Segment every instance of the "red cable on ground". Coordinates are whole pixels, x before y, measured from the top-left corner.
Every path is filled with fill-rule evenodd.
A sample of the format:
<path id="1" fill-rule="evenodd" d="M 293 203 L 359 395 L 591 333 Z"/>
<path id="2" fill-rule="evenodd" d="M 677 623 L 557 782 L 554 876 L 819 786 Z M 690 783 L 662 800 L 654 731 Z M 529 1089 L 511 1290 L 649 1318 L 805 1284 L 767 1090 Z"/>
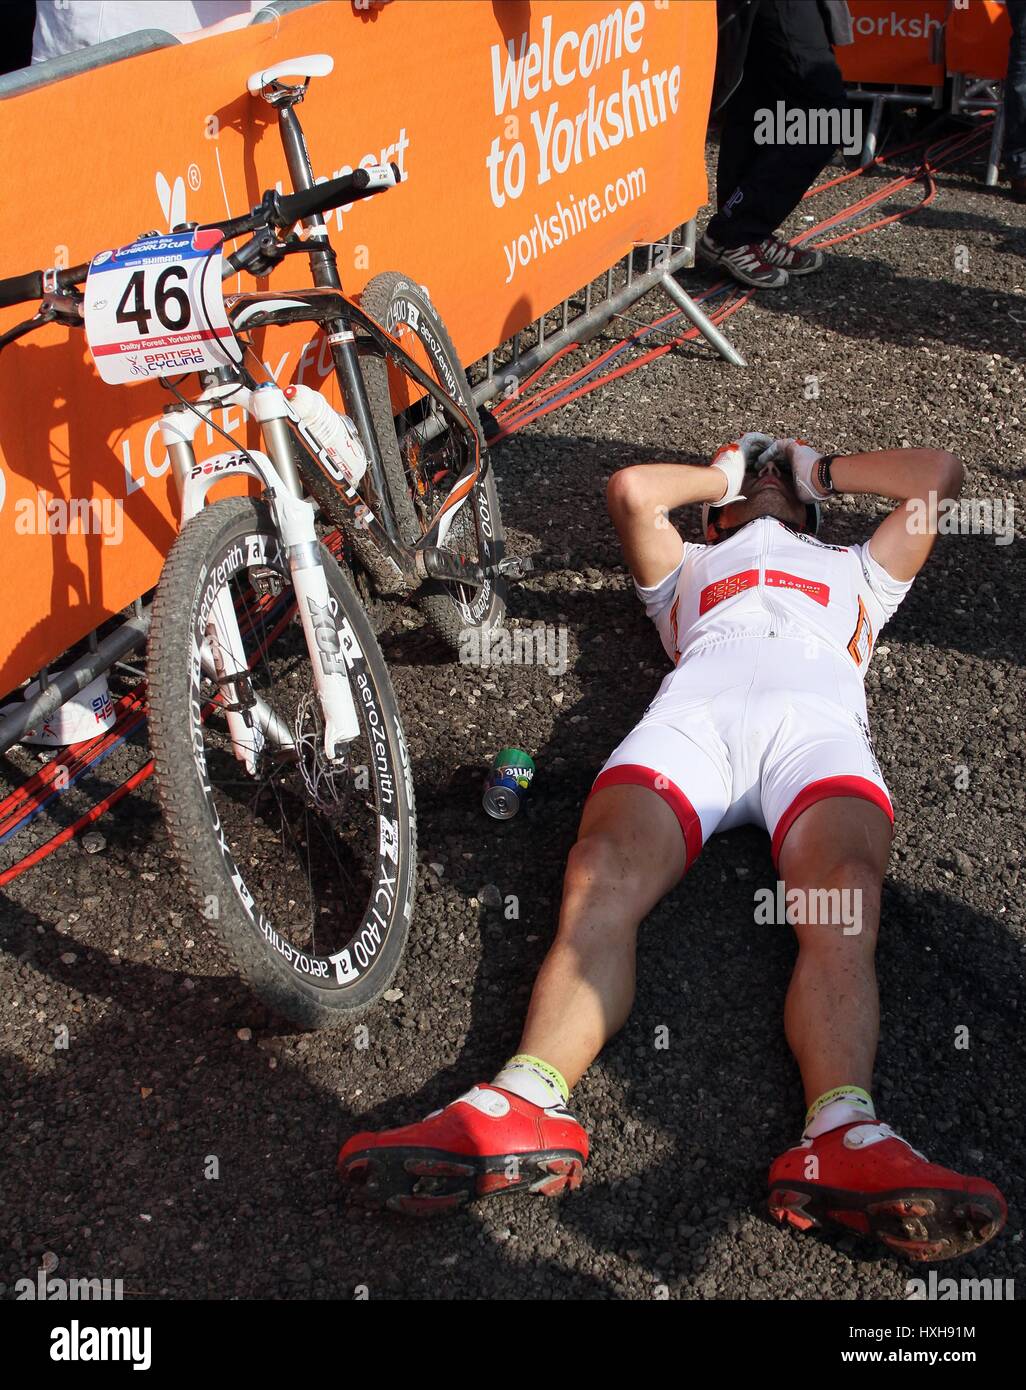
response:
<path id="1" fill-rule="evenodd" d="M 559 407 L 664 355 L 683 342 L 696 338 L 699 333 L 698 327 L 690 326 L 684 333 L 637 358 L 612 372 L 586 383 L 580 389 L 542 406 L 540 402 L 558 390 L 562 390 L 618 352 L 637 335 L 632 335 L 615 344 L 569 377 L 552 384 L 523 404 L 507 427 L 489 441 L 491 447 L 525 425 Z M 748 290 L 738 295 L 710 317 L 710 321 L 717 326 L 740 309 L 756 291 Z M 656 328 L 668 320 L 681 317 L 677 311 L 672 311 L 660 319 L 655 320 L 647 327 Z M 705 293 L 705 297 L 725 283 L 721 281 Z"/>
<path id="2" fill-rule="evenodd" d="M 527 387 L 544 375 L 565 356 L 576 348 L 576 342 L 568 344 L 522 382 L 518 383 L 517 390 L 513 395 L 505 399 L 496 406 L 493 415 L 498 418 L 513 409 Z"/>
<path id="3" fill-rule="evenodd" d="M 0 837 L 50 794 L 63 774 L 69 784 L 113 745 L 133 731 L 144 717 L 144 703 L 139 691 L 134 691 L 117 702 L 115 722 L 111 728 L 87 743 L 73 745 L 63 753 L 50 760 L 0 802 Z"/>
<path id="4" fill-rule="evenodd" d="M 85 827 L 93 822 L 151 775 L 154 765 L 152 759 L 77 820 L 18 862 L 0 874 L 0 886 L 4 886 L 53 852 Z"/>
<path id="5" fill-rule="evenodd" d="M 523 387 L 504 410 L 501 419 L 508 426 L 502 434 L 492 438 L 491 445 L 527 421 L 519 419 L 553 393 L 563 390 L 583 376 L 591 374 L 597 367 L 620 351 L 623 345 L 631 341 L 630 335 L 603 352 L 568 376 L 548 385 L 527 399 L 523 399 L 523 388 L 546 372 L 559 358 L 576 349 L 580 344 L 574 343 L 569 345 L 553 358 L 551 363 L 547 364 L 523 383 Z M 661 318 L 652 321 L 646 328 L 656 329 L 669 320 L 679 318 L 679 311 L 670 310 Z M 727 282 L 722 281 L 704 291 L 701 298 L 707 297 Z M 685 336 L 690 337 L 698 333 L 693 327 Z"/>

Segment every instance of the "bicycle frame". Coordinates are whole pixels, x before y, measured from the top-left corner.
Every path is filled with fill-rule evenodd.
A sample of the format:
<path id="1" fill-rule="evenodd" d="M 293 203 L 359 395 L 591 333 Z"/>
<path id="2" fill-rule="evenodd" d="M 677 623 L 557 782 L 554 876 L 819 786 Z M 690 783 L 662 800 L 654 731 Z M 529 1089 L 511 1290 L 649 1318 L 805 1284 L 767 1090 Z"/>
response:
<path id="1" fill-rule="evenodd" d="M 384 552 L 411 582 L 418 582 L 429 573 L 423 561 L 418 565 L 417 553 L 442 544 L 455 517 L 479 481 L 485 477 L 489 463 L 487 454 L 482 458 L 479 433 L 475 422 L 404 349 L 400 343 L 342 291 L 322 290 L 242 293 L 224 298 L 229 318 L 237 329 L 310 322 L 322 324 L 344 321 L 351 344 L 357 352 L 374 352 L 398 365 L 447 413 L 468 438 L 472 462 L 455 481 L 425 534 L 410 547 L 393 537 L 392 528 L 378 521 L 378 514 L 391 521 L 391 509 L 386 492 L 374 494 L 374 479 L 370 478 L 371 496 L 361 498 L 371 511 L 363 524 Z M 483 578 L 475 566 L 463 562 L 448 576 L 459 582 Z M 438 576 L 438 564 L 431 568 L 432 576 Z M 352 330 L 355 324 L 361 331 L 359 338 Z M 377 448 L 373 424 L 370 431 Z M 365 390 L 360 376 L 360 392 Z"/>

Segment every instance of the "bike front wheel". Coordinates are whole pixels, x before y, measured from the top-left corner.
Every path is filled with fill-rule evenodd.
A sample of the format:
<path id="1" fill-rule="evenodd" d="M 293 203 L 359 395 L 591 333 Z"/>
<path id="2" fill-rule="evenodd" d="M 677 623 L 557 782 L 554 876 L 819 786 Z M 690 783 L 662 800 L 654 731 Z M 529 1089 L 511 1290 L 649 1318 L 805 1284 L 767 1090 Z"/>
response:
<path id="1" fill-rule="evenodd" d="M 415 883 L 416 831 L 412 775 L 400 717 L 385 662 L 362 605 L 326 545 L 320 547 L 329 587 L 331 616 L 343 642 L 360 729 L 343 760 L 329 763 L 323 753 L 323 721 L 289 570 L 269 507 L 252 497 L 214 502 L 186 524 L 168 556 L 153 604 L 147 669 L 151 739 L 158 795 L 172 845 L 197 909 L 220 936 L 241 974 L 271 1008 L 303 1027 L 319 1027 L 352 1018 L 376 1001 L 395 973 L 407 938 Z M 234 650 L 224 650 L 224 630 L 236 633 Z M 230 605 L 233 619 L 214 621 Z"/>

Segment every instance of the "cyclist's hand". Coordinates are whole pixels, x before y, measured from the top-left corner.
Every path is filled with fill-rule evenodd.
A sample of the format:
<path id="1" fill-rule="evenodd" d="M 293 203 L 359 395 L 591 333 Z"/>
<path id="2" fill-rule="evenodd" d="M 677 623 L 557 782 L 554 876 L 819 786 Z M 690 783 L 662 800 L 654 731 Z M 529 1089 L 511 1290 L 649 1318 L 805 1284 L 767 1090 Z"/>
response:
<path id="1" fill-rule="evenodd" d="M 796 490 L 801 500 L 805 502 L 821 502 L 829 496 L 832 490 L 821 483 L 818 465 L 824 455 L 806 441 L 794 438 L 782 438 L 774 441 L 759 457 L 759 462 L 786 463 L 790 468 Z"/>
<path id="2" fill-rule="evenodd" d="M 749 431 L 739 439 L 721 447 L 713 457 L 711 465 L 724 473 L 726 480 L 726 489 L 722 497 L 712 505 L 721 506 L 744 499 L 742 488 L 748 458 L 754 458 L 758 449 L 772 444 L 772 436 Z"/>

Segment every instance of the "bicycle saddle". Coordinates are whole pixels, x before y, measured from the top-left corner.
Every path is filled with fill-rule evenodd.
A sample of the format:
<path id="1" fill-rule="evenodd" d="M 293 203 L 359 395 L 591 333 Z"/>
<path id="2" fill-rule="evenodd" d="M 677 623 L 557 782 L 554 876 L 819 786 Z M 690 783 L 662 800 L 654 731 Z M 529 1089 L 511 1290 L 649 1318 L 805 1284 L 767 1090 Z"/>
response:
<path id="1" fill-rule="evenodd" d="M 278 62 L 249 76 L 247 83 L 248 92 L 253 95 L 262 95 L 265 89 L 276 84 L 280 78 L 302 78 L 308 81 L 311 77 L 328 75 L 333 70 L 334 60 L 329 54 L 312 54 Z"/>

